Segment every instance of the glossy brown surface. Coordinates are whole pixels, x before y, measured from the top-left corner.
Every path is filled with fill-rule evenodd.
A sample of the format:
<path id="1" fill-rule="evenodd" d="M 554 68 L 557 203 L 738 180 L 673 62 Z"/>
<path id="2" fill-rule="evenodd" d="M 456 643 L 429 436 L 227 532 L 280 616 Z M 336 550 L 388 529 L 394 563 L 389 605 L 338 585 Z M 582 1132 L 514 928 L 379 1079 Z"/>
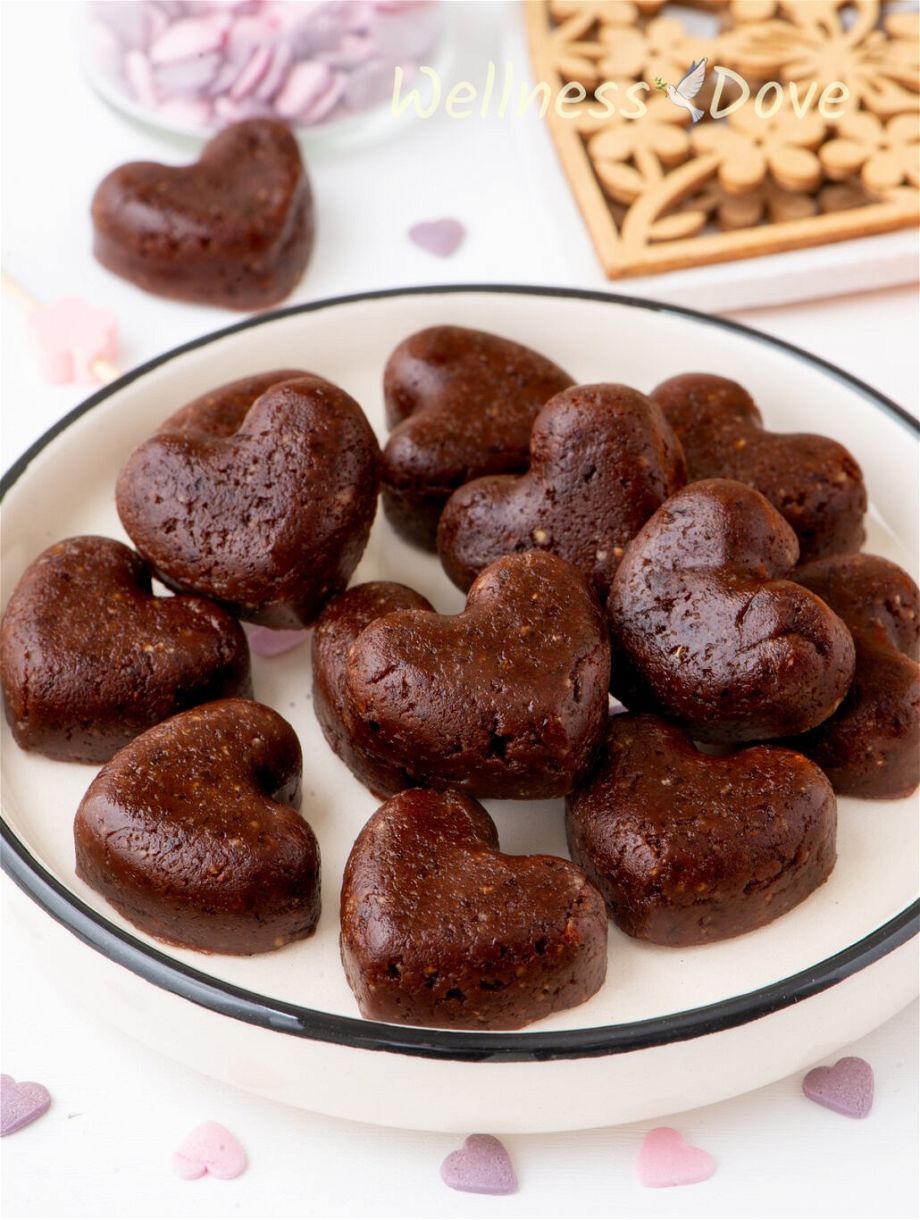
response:
<path id="1" fill-rule="evenodd" d="M 761 494 L 736 481 L 708 480 L 691 484 L 662 505 L 627 548 L 611 587 L 607 608 L 613 646 L 612 691 L 632 711 L 656 711 L 681 724 L 699 741 L 727 744 L 776 738 L 814 727 L 836 711 L 852 680 L 855 661 L 853 640 L 844 624 L 819 598 L 791 580 L 799 548 L 792 529 Z"/>
<path id="2" fill-rule="evenodd" d="M 320 914 L 320 856 L 314 833 L 297 811 L 300 804 L 301 749 L 293 729 L 273 710 L 251 701 L 223 700 L 183 713 L 140 736 L 102 768 L 80 804 L 74 824 L 77 875 L 139 929 L 167 943 L 205 951 L 247 955 L 264 952 L 311 934 Z"/>
<path id="3" fill-rule="evenodd" d="M 686 482 L 681 448 L 658 406 L 628 386 L 604 384 L 569 388 L 554 397 L 539 412 L 533 426 L 530 443 L 530 468 L 526 474 L 489 476 L 465 484 L 452 495 L 441 516 L 438 533 L 438 551 L 448 576 L 465 591 L 479 572 L 500 556 L 535 549 L 549 550 L 577 566 L 594 585 L 603 601 L 625 546 L 657 508 Z"/>
<path id="4" fill-rule="evenodd" d="M 401 770 L 414 786 L 461 789 L 473 796 L 524 799 L 565 795 L 586 772 L 603 731 L 610 669 L 609 642 L 598 600 L 578 570 L 552 554 L 533 552 L 501 559 L 484 571 L 471 588 L 465 611 L 452 617 L 416 610 L 397 611 L 371 623 L 353 643 L 346 666 L 346 694 L 356 746 L 370 759 Z"/>
<path id="5" fill-rule="evenodd" d="M 820 435 L 773 433 L 763 428 L 761 413 L 745 389 L 735 382 L 711 374 L 690 373 L 675 377 L 659 385 L 652 393 L 683 445 L 689 479 L 730 478 L 747 484 L 761 492 L 788 521 L 798 537 L 802 562 L 835 553 L 857 551 L 865 540 L 863 520 L 868 500 L 861 470 L 850 452 L 836 441 Z"/>
<path id="6" fill-rule="evenodd" d="M 377 796 L 382 797 L 412 785 L 412 780 L 403 769 L 375 759 L 362 750 L 360 724 L 354 722 L 346 697 L 346 675 L 348 655 L 353 642 L 371 622 L 396 610 L 433 610 L 428 600 L 400 583 L 379 581 L 355 586 L 333 599 L 320 616 L 312 636 L 313 708 L 328 743 L 359 780 Z"/>
<path id="7" fill-rule="evenodd" d="M 440 1028 L 514 1029 L 590 998 L 604 982 L 607 963 L 607 921 L 602 898 L 573 863 L 551 856 L 511 856 L 500 853 L 494 824 L 479 803 L 461 795 L 415 789 L 395 795 L 374 814 L 359 835 L 346 866 L 342 892 L 342 957 L 346 975 L 365 1018 Z"/>
<path id="8" fill-rule="evenodd" d="M 246 413 L 242 411 L 246 395 L 238 381 L 213 393 L 210 406 L 200 398 L 134 450 L 120 473 L 116 493 L 117 509 L 129 536 L 168 586 L 214 598 L 240 617 L 275 627 L 295 628 L 312 622 L 330 597 L 344 588 L 362 555 L 375 514 L 379 481 L 379 446 L 359 405 L 342 390 L 318 377 L 307 375 L 265 389 Z M 229 394 L 226 410 L 214 402 L 226 389 Z M 236 431 L 229 431 L 236 410 L 243 416 Z"/>
<path id="9" fill-rule="evenodd" d="M 483 475 L 527 470 L 531 425 L 542 404 L 574 382 L 564 370 L 527 347 L 492 334 L 457 326 L 435 326 L 413 334 L 397 347 L 388 360 L 383 380 L 388 423 L 394 430 L 384 449 L 383 503 L 388 518 L 399 533 L 417 545 L 434 551 L 438 520 L 449 495 L 463 483 Z"/>
<path id="10" fill-rule="evenodd" d="M 261 309 L 279 302 L 299 283 L 313 246 L 313 205 L 310 186 L 295 139 L 285 125 L 263 118 L 229 125 L 206 145 L 198 162 L 177 167 L 151 162 L 132 162 L 114 169 L 99 185 L 93 199 L 94 255 L 106 268 L 149 292 L 173 298 L 243 310 Z"/>
<path id="11" fill-rule="evenodd" d="M 567 832 L 570 852 L 604 896 L 611 918 L 629 935 L 664 945 L 684 946 L 726 939 L 759 927 L 792 909 L 828 878 L 836 859 L 836 801 L 829 782 L 819 768 L 798 753 L 778 746 L 752 747 L 730 756 L 715 757 L 699 752 L 685 733 L 655 716 L 622 714 L 610 716 L 603 758 L 591 779 L 567 799 Z"/>
<path id="12" fill-rule="evenodd" d="M 149 570 L 142 558 L 117 540 L 96 536 L 79 536 L 51 545 L 26 569 L 9 600 L 0 629 L 0 670 L 6 715 L 18 745 L 61 760 L 94 763 L 104 762 L 139 733 L 182 710 L 220 697 L 251 695 L 249 650 L 241 626 L 220 607 L 199 597 L 154 597 Z"/>
<path id="13" fill-rule="evenodd" d="M 796 569 L 795 579 L 821 597 L 847 624 L 856 645 L 856 674 L 845 699 L 835 714 L 809 733 L 788 743 L 813 759 L 824 770 L 838 793 L 867 798 L 896 798 L 910 795 L 920 784 L 920 667 L 917 662 L 920 645 L 920 592 L 911 577 L 897 565 L 878 556 L 861 554 L 831 557 Z"/>

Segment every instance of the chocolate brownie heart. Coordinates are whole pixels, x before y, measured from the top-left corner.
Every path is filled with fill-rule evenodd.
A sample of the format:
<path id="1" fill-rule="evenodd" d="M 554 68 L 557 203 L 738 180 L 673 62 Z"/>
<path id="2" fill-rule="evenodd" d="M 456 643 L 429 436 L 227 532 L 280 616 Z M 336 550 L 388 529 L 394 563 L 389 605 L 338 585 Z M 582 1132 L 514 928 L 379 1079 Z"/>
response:
<path id="1" fill-rule="evenodd" d="M 224 696 L 251 696 L 249 650 L 240 625 L 219 606 L 197 597 L 154 597 L 149 568 L 137 554 L 115 539 L 82 535 L 50 546 L 27 568 L 11 596 L 0 627 L 0 673 L 7 719 L 19 745 L 57 759 L 91 763 L 104 762 L 142 731 L 184 709 Z"/>
<path id="2" fill-rule="evenodd" d="M 664 945 L 685 946 L 725 939 L 758 928 L 795 907 L 828 878 L 836 859 L 836 800 L 824 772 L 802 755 L 779 746 L 756 746 L 719 758 L 698 751 L 684 732 L 653 715 L 610 715 L 604 752 L 595 774 L 567 799 L 567 832 L 570 854 L 602 893 L 612 920 L 629 935 Z"/>
<path id="3" fill-rule="evenodd" d="M 358 585 L 337 596 L 328 604 L 317 622 L 312 638 L 313 708 L 327 742 L 361 782 L 377 796 L 389 795 L 413 784 L 411 778 L 400 768 L 380 762 L 365 754 L 360 743 L 360 726 L 352 720 L 345 693 L 347 659 L 351 646 L 363 630 L 373 621 L 396 610 L 414 610 L 433 611 L 430 603 L 418 593 L 401 584 L 380 581 Z"/>
<path id="4" fill-rule="evenodd" d="M 651 392 L 683 445 L 690 481 L 719 477 L 740 481 L 759 490 L 789 522 L 798 537 L 802 562 L 840 552 L 857 551 L 865 540 L 863 520 L 868 502 L 861 469 L 846 447 L 821 435 L 774 433 L 764 429 L 761 414 L 748 392 L 736 382 L 710 374 L 685 374 L 667 380 Z"/>
<path id="5" fill-rule="evenodd" d="M 444 1028 L 514 1029 L 586 1000 L 601 987 L 607 970 L 607 921 L 602 898 L 573 863 L 550 855 L 510 856 L 500 852 L 495 825 L 480 804 L 458 793 L 414 789 L 397 794 L 380 807 L 360 833 L 345 868 L 341 904 L 341 950 L 346 976 L 365 1018 Z"/>
<path id="6" fill-rule="evenodd" d="M 388 519 L 403 537 L 421 547 L 434 551 L 438 520 L 449 495 L 466 481 L 489 474 L 527 470 L 531 424 L 542 405 L 574 380 L 557 365 L 527 347 L 492 334 L 456 326 L 436 326 L 411 335 L 394 350 L 385 368 L 384 389 L 388 423 L 394 430 L 383 452 L 383 503 Z"/>
<path id="7" fill-rule="evenodd" d="M 796 569 L 795 580 L 824 600 L 841 617 L 853 636 L 856 652 L 855 676 L 844 701 L 831 717 L 805 735 L 788 741 L 823 768 L 837 793 L 866 798 L 899 798 L 911 794 L 920 784 L 920 667 L 917 662 L 920 645 L 920 592 L 911 577 L 897 565 L 878 556 L 861 554 L 830 557 Z"/>
<path id="8" fill-rule="evenodd" d="M 196 428 L 194 404 L 180 412 L 178 426 L 162 428 L 134 451 L 119 474 L 116 492 L 118 510 L 126 531 L 166 585 L 178 590 L 196 592 L 217 600 L 239 617 L 274 627 L 295 628 L 310 624 L 328 599 L 346 586 L 363 552 L 375 514 L 379 480 L 379 446 L 360 406 L 344 391 L 318 377 L 307 375 L 271 386 L 255 400 L 234 433 L 214 431 L 214 411 L 198 408 L 208 427 Z"/>
<path id="9" fill-rule="evenodd" d="M 81 802 L 74 823 L 76 874 L 137 928 L 167 943 L 205 951 L 247 955 L 265 952 L 312 933 L 320 914 L 320 856 L 314 833 L 299 814 L 302 755 L 292 727 L 272 709 L 252 701 L 220 700 L 183 713 L 141 734 L 102 768 Z"/>
<path id="10" fill-rule="evenodd" d="M 569 388 L 552 398 L 538 413 L 531 435 L 529 471 L 522 476 L 500 475 L 477 479 L 456 490 L 443 510 L 438 531 L 438 550 L 447 574 L 461 588 L 466 590 L 480 571 L 502 555 L 545 548 L 573 563 L 590 579 L 603 600 L 624 548 L 654 511 L 686 482 L 682 451 L 659 408 L 643 395 L 627 386 L 602 384 Z"/>
<path id="11" fill-rule="evenodd" d="M 847 692 L 855 668 L 854 645 L 846 626 L 817 596 L 792 581 L 799 548 L 792 528 L 759 492 L 732 480 L 709 480 L 691 484 L 664 503 L 628 546 L 612 583 L 607 609 L 613 645 L 612 690 L 630 710 L 657 711 L 681 724 L 698 740 L 723 744 L 775 738 L 814 727 L 834 712 Z"/>
<path id="12" fill-rule="evenodd" d="M 266 119 L 253 119 L 226 127 L 206 145 L 197 163 L 177 167 L 151 162 L 131 162 L 115 169 L 99 184 L 93 199 L 94 255 L 106 268 L 152 294 L 243 310 L 261 309 L 277 303 L 290 293 L 302 276 L 312 250 L 314 225 L 311 189 L 295 138 L 283 124 Z"/>
<path id="13" fill-rule="evenodd" d="M 345 678 L 348 713 L 356 747 L 375 766 L 394 768 L 408 786 L 460 789 L 474 796 L 522 799 L 563 796 L 588 769 L 603 730 L 610 670 L 609 643 L 598 601 L 582 575 L 570 564 L 549 553 L 533 552 L 501 559 L 485 570 L 471 587 L 464 612 L 450 617 L 420 610 L 400 610 L 375 620 L 359 634 L 348 653 Z"/>

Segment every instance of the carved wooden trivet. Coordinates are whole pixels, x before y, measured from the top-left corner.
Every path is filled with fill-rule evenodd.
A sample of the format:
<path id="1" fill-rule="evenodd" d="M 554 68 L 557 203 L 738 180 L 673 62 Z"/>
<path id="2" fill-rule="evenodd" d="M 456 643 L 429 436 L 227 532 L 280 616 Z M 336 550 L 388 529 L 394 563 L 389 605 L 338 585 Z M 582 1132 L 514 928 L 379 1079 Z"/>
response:
<path id="1" fill-rule="evenodd" d="M 920 124 L 920 13 L 895 10 L 883 0 L 684 0 L 680 7 L 661 0 L 523 0 L 536 81 L 549 83 L 553 98 L 567 85 L 585 87 L 587 99 L 548 106 L 547 117 L 559 155 L 608 278 L 665 271 L 838 241 L 917 224 L 919 209 L 918 171 Z M 717 64 L 732 70 L 747 80 L 752 98 L 723 120 L 709 117 Z M 677 85 L 693 61 L 707 60 L 706 82 L 691 104 L 705 111 L 699 122 L 655 86 Z M 606 114 L 596 92 L 611 80 L 618 90 L 607 95 L 621 111 L 636 112 L 626 97 L 630 85 L 647 81 L 646 112 L 638 118 Z M 690 6 L 714 15 L 719 31 L 704 39 L 687 31 L 680 13 Z M 782 106 L 768 118 L 754 110 L 756 92 L 768 81 L 777 81 L 767 104 L 783 90 Z M 843 82 L 850 95 L 826 117 L 817 111 L 821 93 L 836 82 Z M 721 105 L 733 99 L 727 88 Z"/>

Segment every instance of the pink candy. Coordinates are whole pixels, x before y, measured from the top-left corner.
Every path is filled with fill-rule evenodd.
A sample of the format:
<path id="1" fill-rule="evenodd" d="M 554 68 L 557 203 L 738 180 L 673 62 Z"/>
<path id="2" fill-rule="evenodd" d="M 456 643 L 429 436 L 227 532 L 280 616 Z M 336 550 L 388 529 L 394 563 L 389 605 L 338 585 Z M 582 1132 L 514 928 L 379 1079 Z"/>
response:
<path id="1" fill-rule="evenodd" d="M 461 1148 L 448 1155 L 441 1167 L 442 1180 L 452 1189 L 465 1192 L 492 1195 L 507 1195 L 517 1192 L 518 1182 L 512 1163 L 505 1147 L 495 1136 L 476 1134 L 468 1137 Z"/>
<path id="2" fill-rule="evenodd" d="M 707 1180 L 715 1171 L 715 1161 L 708 1152 L 685 1142 L 681 1134 L 673 1128 L 659 1127 L 648 1132 L 640 1149 L 637 1168 L 638 1177 L 643 1186 L 657 1188 L 691 1185 Z"/>
<path id="3" fill-rule="evenodd" d="M 75 381 L 95 383 L 111 379 L 115 374 L 112 363 L 117 358 L 118 330 L 116 316 L 108 310 L 100 309 L 78 297 L 64 297 L 49 306 L 39 306 L 30 314 L 29 323 L 37 346 L 40 371 L 46 381 L 59 384 Z"/>
<path id="4" fill-rule="evenodd" d="M 206 1122 L 189 1134 L 173 1155 L 172 1162 L 174 1172 L 183 1179 L 193 1180 L 208 1174 L 213 1177 L 223 1179 L 232 1179 L 243 1173 L 247 1166 L 246 1154 L 233 1135 L 222 1125 L 212 1122 Z"/>
<path id="5" fill-rule="evenodd" d="M 240 119 L 265 115 L 307 127 L 383 105 L 392 93 L 395 67 L 401 66 L 407 78 L 432 59 L 441 33 L 442 15 L 437 0 L 236 0 L 135 0 L 130 4 L 90 3 L 86 46 L 97 70 L 138 105 L 172 124 L 204 131 Z"/>

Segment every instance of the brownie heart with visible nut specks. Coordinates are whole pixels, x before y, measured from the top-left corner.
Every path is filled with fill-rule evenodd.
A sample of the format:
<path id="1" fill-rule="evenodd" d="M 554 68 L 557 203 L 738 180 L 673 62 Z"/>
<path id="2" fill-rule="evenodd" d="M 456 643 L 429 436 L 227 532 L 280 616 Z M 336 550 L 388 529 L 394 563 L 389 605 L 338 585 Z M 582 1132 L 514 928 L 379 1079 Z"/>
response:
<path id="1" fill-rule="evenodd" d="M 661 407 L 684 448 L 689 480 L 725 478 L 741 481 L 761 492 L 788 521 L 798 537 L 802 562 L 837 553 L 858 551 L 865 538 L 863 519 L 868 502 L 861 469 L 847 449 L 837 441 L 820 435 L 775 433 L 764 428 L 759 410 L 746 390 L 735 382 L 715 375 L 690 373 L 672 378 L 658 386 L 650 395 Z"/>
<path id="2" fill-rule="evenodd" d="M 738 482 L 712 479 L 688 485 L 661 506 L 626 549 L 611 586 L 607 609 L 613 648 L 611 691 L 632 711 L 656 711 L 680 724 L 700 741 L 727 744 L 775 738 L 810 729 L 833 713 L 847 692 L 854 673 L 854 643 L 845 625 L 819 598 L 793 580 L 799 545 L 790 526 L 760 493 Z"/>
<path id="3" fill-rule="evenodd" d="M 530 348 L 489 333 L 458 326 L 435 326 L 413 334 L 399 345 L 389 357 L 383 378 L 388 423 L 394 430 L 385 447 L 383 459 L 383 504 L 389 520 L 400 534 L 416 544 L 434 551 L 438 519 L 450 493 L 467 481 L 488 474 L 523 471 L 527 469 L 531 424 L 543 404 L 574 381 L 565 371 Z"/>
<path id="4" fill-rule="evenodd" d="M 131 162 L 115 169 L 98 185 L 92 204 L 95 257 L 109 270 L 149 292 L 173 298 L 243 310 L 263 309 L 284 299 L 299 281 L 311 254 L 313 242 L 313 202 L 309 183 L 294 135 L 283 124 L 267 119 L 254 119 L 228 126 L 206 145 L 197 163 L 175 167 L 153 162 Z"/>
<path id="5" fill-rule="evenodd" d="M 186 708 L 226 696 L 251 695 L 250 662 L 246 639 L 238 623 L 220 607 L 197 596 L 157 597 L 152 594 L 150 569 L 140 556 L 118 541 L 98 536 L 81 536 L 59 542 L 45 550 L 24 573 L 10 599 L 0 629 L 0 672 L 7 718 L 19 746 L 62 760 L 97 763 L 105 761 L 142 731 Z"/>
<path id="6" fill-rule="evenodd" d="M 248 955 L 267 951 L 312 934 L 320 914 L 320 855 L 315 835 L 300 813 L 302 755 L 293 727 L 271 709 L 256 702 L 220 700 L 173 717 L 136 738 L 101 769 L 79 805 L 74 824 L 77 875 L 139 929 L 168 943 L 204 951 Z"/>
<path id="7" fill-rule="evenodd" d="M 589 780 L 566 799 L 569 852 L 604 896 L 611 917 L 627 934 L 659 944 L 686 945 L 717 941 L 752 930 L 789 911 L 826 880 L 836 861 L 836 800 L 825 774 L 804 756 L 779 746 L 757 746 L 718 758 L 697 750 L 683 731 L 652 715 L 611 715 L 601 761 Z"/>
<path id="8" fill-rule="evenodd" d="M 879 556 L 862 554 L 833 556 L 795 569 L 794 579 L 823 599 L 843 620 L 853 635 L 856 651 L 856 672 L 846 697 L 833 715 L 809 732 L 786 743 L 813 759 L 824 770 L 837 792 L 854 797 L 892 799 L 908 796 L 920 783 L 920 667 L 917 662 L 920 645 L 920 592 L 911 577 L 894 563 Z"/>
<path id="9" fill-rule="evenodd" d="M 183 409 L 133 452 L 119 474 L 115 497 L 121 520 L 135 544 L 167 586 L 213 598 L 237 616 L 272 627 L 295 628 L 311 624 L 329 598 L 345 588 L 364 551 L 376 510 L 380 459 L 378 443 L 359 405 L 344 391 L 317 376 L 305 375 L 268 386 L 245 411 L 247 393 L 238 381 L 220 389 Z"/>
<path id="10" fill-rule="evenodd" d="M 602 384 L 569 388 L 552 398 L 540 411 L 534 423 L 530 443 L 530 468 L 526 474 L 488 476 L 465 484 L 452 495 L 440 518 L 437 547 L 447 574 L 461 589 L 467 589 L 479 571 L 502 555 L 546 548 L 575 565 L 592 581 L 603 600 L 624 548 L 654 511 L 685 482 L 683 454 L 659 407 L 628 386 Z"/>
<path id="11" fill-rule="evenodd" d="M 480 804 L 458 793 L 414 789 L 397 794 L 380 807 L 357 837 L 344 872 L 341 909 L 341 949 L 346 975 L 364 1016 L 372 1019 L 453 1028 L 513 1029 L 588 999 L 602 984 L 606 973 L 607 920 L 602 899 L 580 869 L 567 860 L 545 855 L 513 856 L 500 853 L 495 825 Z"/>
<path id="12" fill-rule="evenodd" d="M 364 758 L 401 775 L 400 787 L 458 788 L 474 796 L 521 799 L 563 796 L 589 768 L 605 721 L 610 664 L 609 642 L 598 600 L 580 572 L 566 561 L 543 551 L 502 558 L 481 573 L 470 590 L 464 612 L 450 617 L 418 609 L 399 610 L 372 621 L 352 642 L 345 668 L 346 701 L 353 738 Z"/>

